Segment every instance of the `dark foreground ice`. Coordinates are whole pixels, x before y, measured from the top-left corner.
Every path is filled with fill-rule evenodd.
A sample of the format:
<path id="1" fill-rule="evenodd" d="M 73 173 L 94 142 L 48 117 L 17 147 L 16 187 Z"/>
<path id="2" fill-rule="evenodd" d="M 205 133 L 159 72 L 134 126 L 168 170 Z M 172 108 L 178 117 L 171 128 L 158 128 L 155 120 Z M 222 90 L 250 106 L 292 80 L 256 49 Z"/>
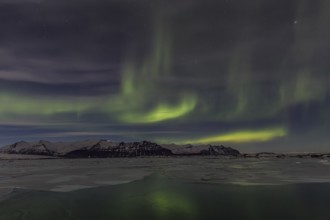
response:
<path id="1" fill-rule="evenodd" d="M 201 157 L 194 158 L 141 158 L 54 160 L 6 160 L 0 161 L 0 191 L 1 195 L 0 210 L 0 220 L 23 219 L 34 220 L 47 219 L 186 219 L 330 219 L 330 215 L 327 211 L 330 204 L 330 161 L 318 159 L 232 159 Z"/>

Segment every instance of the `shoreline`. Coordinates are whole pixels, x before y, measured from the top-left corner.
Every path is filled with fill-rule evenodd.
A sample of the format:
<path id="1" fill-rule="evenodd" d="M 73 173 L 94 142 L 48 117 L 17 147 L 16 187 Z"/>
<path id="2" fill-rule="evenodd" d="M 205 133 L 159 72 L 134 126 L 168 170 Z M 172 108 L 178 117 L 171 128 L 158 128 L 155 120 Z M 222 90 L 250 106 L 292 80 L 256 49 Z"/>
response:
<path id="1" fill-rule="evenodd" d="M 184 154 L 162 155 L 153 155 L 147 156 L 149 155 L 139 156 L 124 156 L 102 157 L 74 157 L 74 158 L 62 156 L 48 156 L 44 155 L 26 154 L 0 153 L 0 160 L 52 160 L 85 159 L 98 159 L 129 158 L 199 158 L 197 157 L 203 158 L 207 158 L 232 159 L 266 158 L 273 158 L 277 159 L 286 158 L 304 158 L 308 159 L 310 158 L 321 159 L 325 159 L 330 158 L 330 153 L 242 153 L 238 156 L 228 155 L 204 155 Z"/>

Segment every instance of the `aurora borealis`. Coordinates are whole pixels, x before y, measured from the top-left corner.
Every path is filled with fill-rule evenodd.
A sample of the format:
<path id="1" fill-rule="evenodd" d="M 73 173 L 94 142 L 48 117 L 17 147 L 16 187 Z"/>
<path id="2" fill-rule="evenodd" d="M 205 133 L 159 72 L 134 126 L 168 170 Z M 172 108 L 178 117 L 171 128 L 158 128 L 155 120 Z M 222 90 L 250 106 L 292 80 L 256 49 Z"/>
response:
<path id="1" fill-rule="evenodd" d="M 323 0 L 217 0 L 164 1 L 146 0 L 68 0 L 2 0 L 0 4 L 0 145 L 22 140 L 58 140 L 105 139 L 130 141 L 147 139 L 161 143 L 218 143 L 232 146 L 243 151 L 325 151 L 329 150 L 330 106 L 330 28 L 330 2 Z"/>

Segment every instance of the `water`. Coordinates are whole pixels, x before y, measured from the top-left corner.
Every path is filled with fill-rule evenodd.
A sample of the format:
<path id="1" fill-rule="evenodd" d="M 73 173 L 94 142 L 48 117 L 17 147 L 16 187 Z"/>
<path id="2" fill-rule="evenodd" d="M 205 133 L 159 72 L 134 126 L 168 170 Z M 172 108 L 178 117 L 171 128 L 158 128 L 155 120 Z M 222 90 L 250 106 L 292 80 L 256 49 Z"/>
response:
<path id="1" fill-rule="evenodd" d="M 260 220 L 297 219 L 302 220 L 306 219 L 325 220 L 330 219 L 329 207 L 330 203 L 330 183 L 293 184 L 270 186 L 242 186 L 230 184 L 202 184 L 168 179 L 159 175 L 153 175 L 142 180 L 120 185 L 80 190 L 67 193 L 35 191 L 23 191 L 15 192 L 11 198 L 0 203 L 0 220 L 16 220 L 20 219 L 33 220 L 59 220 L 85 220 L 134 219 L 138 220 L 153 219 L 231 219 L 235 220 L 242 219 Z"/>
<path id="2" fill-rule="evenodd" d="M 61 161 L 46 161 L 47 166 L 43 169 L 38 161 L 19 161 L 5 164 L 0 182 L 0 187 L 8 187 L 19 182 L 22 184 L 0 202 L 0 220 L 103 220 L 117 219 L 121 220 L 130 219 L 142 220 L 151 219 L 161 219 L 181 220 L 185 219 L 266 220 L 294 220 L 330 220 L 329 208 L 330 200 L 329 166 L 321 161 L 315 160 L 234 160 L 221 160 L 201 158 L 193 159 L 172 159 L 164 160 L 155 158 L 142 160 L 101 160 L 97 163 L 89 160 Z M 93 181 L 97 183 L 115 182 L 119 178 L 132 180 L 125 183 L 119 181 L 117 185 L 104 185 L 76 190 L 81 185 L 90 185 Z M 63 193 L 53 184 L 61 184 Z M 79 175 L 73 175 L 74 171 L 79 171 Z M 110 167 L 115 168 L 111 172 Z"/>

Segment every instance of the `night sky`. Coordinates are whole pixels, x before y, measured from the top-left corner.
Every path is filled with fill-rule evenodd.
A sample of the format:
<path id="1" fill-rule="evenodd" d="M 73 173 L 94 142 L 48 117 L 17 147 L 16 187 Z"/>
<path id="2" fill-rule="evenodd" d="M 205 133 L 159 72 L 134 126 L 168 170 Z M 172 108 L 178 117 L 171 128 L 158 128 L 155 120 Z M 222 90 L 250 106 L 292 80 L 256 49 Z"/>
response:
<path id="1" fill-rule="evenodd" d="M 137 141 L 146 139 L 160 143 L 219 143 L 245 151 L 330 151 L 330 3 L 326 0 L 163 0 L 0 0 L 0 145 L 23 140 L 65 140 L 106 139 L 117 141 Z"/>

